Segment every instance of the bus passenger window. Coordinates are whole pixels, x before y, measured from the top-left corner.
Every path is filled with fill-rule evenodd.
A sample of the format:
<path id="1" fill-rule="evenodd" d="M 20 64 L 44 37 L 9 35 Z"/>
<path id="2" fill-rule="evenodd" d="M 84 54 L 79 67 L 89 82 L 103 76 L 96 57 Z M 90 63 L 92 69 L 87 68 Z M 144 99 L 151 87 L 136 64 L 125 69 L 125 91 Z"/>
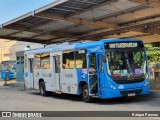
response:
<path id="1" fill-rule="evenodd" d="M 40 69 L 40 54 L 35 54 L 34 59 L 34 69 Z"/>
<path id="2" fill-rule="evenodd" d="M 95 69 L 96 69 L 96 60 L 95 53 L 91 53 L 93 54 L 90 54 L 90 65 L 89 66 Z"/>
<path id="3" fill-rule="evenodd" d="M 50 53 L 45 53 L 41 54 L 41 68 L 44 69 L 50 69 Z"/>
<path id="4" fill-rule="evenodd" d="M 87 68 L 86 54 L 86 50 L 76 50 L 75 54 L 75 58 L 76 68 Z"/>
<path id="5" fill-rule="evenodd" d="M 63 54 L 63 68 L 66 69 L 70 69 L 74 68 L 74 51 L 72 50 L 68 51 L 64 51 Z"/>

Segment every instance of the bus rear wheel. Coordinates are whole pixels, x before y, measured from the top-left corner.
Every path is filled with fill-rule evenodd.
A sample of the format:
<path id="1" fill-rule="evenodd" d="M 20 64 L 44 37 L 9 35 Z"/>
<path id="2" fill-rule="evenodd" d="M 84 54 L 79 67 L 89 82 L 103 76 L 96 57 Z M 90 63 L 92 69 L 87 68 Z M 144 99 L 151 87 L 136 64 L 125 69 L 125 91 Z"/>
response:
<path id="1" fill-rule="evenodd" d="M 40 93 L 42 96 L 47 96 L 48 94 L 46 90 L 46 87 L 44 81 L 41 81 L 39 85 Z"/>
<path id="2" fill-rule="evenodd" d="M 91 101 L 91 97 L 89 95 L 89 91 L 88 86 L 89 85 L 85 84 L 82 89 L 82 96 L 83 100 L 87 103 L 90 103 Z"/>

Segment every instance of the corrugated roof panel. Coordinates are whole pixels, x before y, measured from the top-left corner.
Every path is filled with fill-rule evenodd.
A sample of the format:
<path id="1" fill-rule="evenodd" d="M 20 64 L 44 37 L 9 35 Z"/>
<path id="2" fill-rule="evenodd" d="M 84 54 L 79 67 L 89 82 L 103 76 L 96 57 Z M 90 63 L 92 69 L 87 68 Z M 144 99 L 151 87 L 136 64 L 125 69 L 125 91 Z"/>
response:
<path id="1" fill-rule="evenodd" d="M 80 18 L 87 18 L 85 19 L 95 18 L 109 14 L 120 11 L 121 10 L 136 6 L 139 5 L 134 3 L 133 3 L 126 0 L 124 0 L 118 1 L 120 0 L 113 2 L 112 4 L 108 4 L 98 7 L 93 10 L 89 10 L 86 12 L 84 12 L 78 15 L 77 15 L 73 17 Z"/>
<path id="2" fill-rule="evenodd" d="M 29 38 L 37 34 L 34 34 L 36 33 L 23 31 L 22 32 L 11 35 L 11 36 L 16 37 L 20 37 Z"/>
<path id="3" fill-rule="evenodd" d="M 17 32 L 17 30 L 5 29 L 0 29 L 0 35 L 7 35 L 11 34 L 15 32 Z"/>
<path id="4" fill-rule="evenodd" d="M 40 36 L 34 38 L 36 39 L 40 39 L 45 40 L 56 38 L 58 36 L 50 35 L 44 35 Z"/>
<path id="5" fill-rule="evenodd" d="M 73 24 L 73 23 L 66 21 L 60 21 L 56 20 L 58 21 L 51 22 L 47 24 L 45 24 L 36 28 L 36 29 L 45 30 L 54 30 L 58 29 L 62 27 L 68 26 Z"/>
<path id="6" fill-rule="evenodd" d="M 137 11 L 133 13 L 123 14 L 116 17 L 113 17 L 109 19 L 103 20 L 107 22 L 112 22 L 120 24 L 130 22 L 128 21 L 133 21 L 137 19 L 143 18 L 149 16 L 153 15 L 151 16 L 158 15 L 159 14 L 160 16 L 160 8 L 148 8 L 148 9 Z M 147 20 L 149 21 L 153 21 L 152 17 L 151 19 Z M 153 17 L 155 20 L 157 19 Z M 145 22 L 147 21 L 142 21 Z"/>
<path id="7" fill-rule="evenodd" d="M 99 29 L 101 27 L 88 26 L 82 25 L 78 25 L 80 26 L 71 27 L 73 28 L 68 29 L 68 32 L 72 32 L 79 33 L 77 32 L 81 33 L 84 33 L 85 35 L 85 32 L 89 32 L 90 31 Z"/>

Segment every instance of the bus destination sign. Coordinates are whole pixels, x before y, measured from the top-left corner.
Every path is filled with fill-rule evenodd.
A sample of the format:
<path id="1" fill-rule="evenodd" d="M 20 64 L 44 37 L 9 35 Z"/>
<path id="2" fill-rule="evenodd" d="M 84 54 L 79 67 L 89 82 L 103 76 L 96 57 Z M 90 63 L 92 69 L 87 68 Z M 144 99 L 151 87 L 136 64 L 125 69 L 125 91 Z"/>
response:
<path id="1" fill-rule="evenodd" d="M 143 43 L 135 42 L 125 42 L 127 43 L 124 42 L 122 43 L 105 43 L 105 47 L 106 49 L 110 49 L 123 48 L 134 48 L 143 47 Z"/>
<path id="2" fill-rule="evenodd" d="M 134 47 L 138 47 L 138 44 L 136 43 L 111 43 L 110 45 L 109 43 L 109 48 L 129 48 L 132 47 L 130 48 Z"/>

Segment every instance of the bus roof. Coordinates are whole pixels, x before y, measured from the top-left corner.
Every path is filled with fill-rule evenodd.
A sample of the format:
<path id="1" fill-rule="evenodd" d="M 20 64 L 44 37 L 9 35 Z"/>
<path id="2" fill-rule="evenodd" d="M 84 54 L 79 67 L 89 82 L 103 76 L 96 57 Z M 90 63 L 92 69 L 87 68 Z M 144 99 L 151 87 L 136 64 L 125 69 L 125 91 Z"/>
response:
<path id="1" fill-rule="evenodd" d="M 86 42 L 85 42 L 81 44 L 76 44 L 75 47 L 76 49 L 85 48 L 89 48 L 90 46 L 94 47 L 95 46 L 96 47 L 102 45 L 104 45 L 104 43 L 118 42 L 132 42 L 133 41 L 138 42 L 142 42 L 144 41 L 133 39 L 123 39 L 115 38 L 111 38 L 109 39 L 103 39 L 98 41 Z"/>
<path id="2" fill-rule="evenodd" d="M 101 46 L 105 43 L 116 42 L 130 42 L 132 41 L 141 42 L 139 41 L 144 42 L 140 40 L 130 39 L 123 39 L 115 38 L 111 38 L 109 39 L 105 39 L 97 41 L 85 42 L 73 44 L 67 44 L 65 43 L 64 45 L 64 43 L 56 45 L 56 44 L 46 46 L 45 48 L 41 48 L 33 50 L 25 51 L 24 55 L 25 54 L 35 54 L 48 52 L 59 51 L 67 50 L 78 49 L 93 47 Z"/>
<path id="3" fill-rule="evenodd" d="M 63 47 L 60 45 L 55 46 L 50 48 L 41 48 L 33 50 L 25 51 L 24 54 L 34 54 L 43 53 L 56 51 L 69 50 L 74 49 L 74 46 L 76 45 L 69 45 L 64 47 L 63 45 Z"/>

